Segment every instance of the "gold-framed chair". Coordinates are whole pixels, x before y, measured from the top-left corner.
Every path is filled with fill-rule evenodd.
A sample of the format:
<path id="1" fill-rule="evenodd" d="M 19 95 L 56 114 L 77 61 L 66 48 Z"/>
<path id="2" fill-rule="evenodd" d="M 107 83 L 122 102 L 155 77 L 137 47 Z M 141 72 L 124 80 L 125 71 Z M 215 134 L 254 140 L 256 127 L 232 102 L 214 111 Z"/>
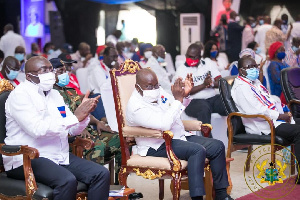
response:
<path id="1" fill-rule="evenodd" d="M 173 134 L 171 131 L 163 131 L 150 129 L 139 127 L 131 127 L 126 125 L 125 114 L 128 101 L 135 87 L 136 79 L 136 74 L 141 68 L 139 64 L 131 60 L 126 60 L 120 67 L 120 69 L 114 69 L 110 71 L 111 81 L 114 99 L 120 139 L 122 158 L 122 162 L 119 177 L 120 184 L 127 186 L 127 177 L 130 173 L 134 173 L 137 175 L 150 180 L 159 179 L 159 200 L 164 198 L 163 188 L 164 184 L 164 179 L 172 179 L 173 187 L 173 199 L 178 200 L 180 195 L 181 183 L 181 178 L 187 178 L 187 168 L 188 162 L 184 160 L 179 160 L 173 152 L 171 145 Z M 130 155 L 129 146 L 127 142 L 127 138 L 134 138 L 136 137 L 163 138 L 165 141 L 168 158 L 146 156 L 144 157 L 137 155 Z M 186 121 L 184 124 L 186 130 L 195 131 L 201 130 L 201 126 L 206 131 L 211 131 L 211 125 L 204 125 L 198 121 Z M 205 185 L 208 187 L 206 192 L 208 194 L 206 199 L 212 199 L 212 187 L 211 178 L 208 164 L 206 167 L 206 174 Z"/>
<path id="2" fill-rule="evenodd" d="M 39 153 L 37 149 L 30 147 L 26 145 L 7 145 L 3 142 L 6 136 L 6 130 L 5 126 L 6 122 L 5 109 L 5 103 L 10 93 L 14 88 L 8 80 L 2 79 L 0 82 L 0 200 L 27 200 L 38 199 L 49 200 L 53 199 L 52 192 L 53 194 L 53 189 L 47 186 L 37 182 L 35 180 L 31 165 L 31 159 L 39 158 Z M 10 156 L 19 155 L 23 155 L 23 165 L 25 180 L 18 180 L 7 177 L 4 168 L 3 164 L 2 155 Z M 81 157 L 84 149 L 91 149 L 94 145 L 93 141 L 78 137 L 76 137 L 69 140 L 72 151 L 75 155 Z M 81 182 L 78 182 L 76 200 L 87 200 L 87 192 L 88 186 Z"/>

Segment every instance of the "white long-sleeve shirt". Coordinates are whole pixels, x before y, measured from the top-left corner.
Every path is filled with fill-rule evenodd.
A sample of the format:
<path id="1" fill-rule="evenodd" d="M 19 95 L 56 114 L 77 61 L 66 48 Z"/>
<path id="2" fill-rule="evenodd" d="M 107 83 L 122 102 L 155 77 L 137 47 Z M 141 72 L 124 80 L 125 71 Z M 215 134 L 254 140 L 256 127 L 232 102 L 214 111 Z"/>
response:
<path id="1" fill-rule="evenodd" d="M 145 68 L 149 67 L 154 71 L 157 76 L 159 82 L 162 88 L 171 94 L 171 83 L 169 79 L 169 75 L 166 70 L 162 67 L 154 56 L 151 56 L 148 60 L 145 66 Z"/>
<path id="2" fill-rule="evenodd" d="M 101 91 L 100 89 L 103 85 L 105 83 L 111 84 L 109 71 L 111 70 L 105 65 L 103 61 L 98 61 L 97 64 L 92 65 L 94 66 L 89 66 L 88 69 L 88 83 L 90 91 L 93 91 L 93 93 L 101 93 Z"/>
<path id="3" fill-rule="evenodd" d="M 0 51 L 1 49 L 4 53 L 4 54 L 5 57 L 10 56 L 14 56 L 15 52 L 15 48 L 18 46 L 22 46 L 22 47 L 26 48 L 25 46 L 25 42 L 22 36 L 13 32 L 14 31 L 8 31 L 6 34 L 1 37 L 0 42 Z"/>
<path id="4" fill-rule="evenodd" d="M 5 104 L 7 137 L 5 139 L 5 143 L 8 145 L 27 145 L 35 148 L 39 151 L 40 157 L 44 157 L 49 159 L 58 164 L 69 165 L 69 153 L 68 134 L 75 135 L 79 135 L 89 123 L 89 116 L 80 123 L 77 118 L 68 108 L 59 92 L 53 89 L 45 96 L 38 86 L 26 80 L 13 90 L 9 96 Z M 23 165 L 23 158 L 21 154 L 17 156 L 3 156 L 3 159 L 5 170 L 9 170 Z"/>
<path id="5" fill-rule="evenodd" d="M 261 49 L 263 55 L 264 54 L 266 53 L 265 44 L 266 32 L 272 28 L 272 25 L 268 24 L 264 24 L 260 26 L 257 30 L 257 32 L 255 36 L 255 43 L 256 41 L 259 45 Z"/>
<path id="6" fill-rule="evenodd" d="M 240 79 L 239 77 L 236 77 L 231 92 L 232 97 L 239 111 L 242 113 L 250 115 L 258 114 L 263 115 L 270 117 L 273 121 L 275 128 L 282 123 L 284 123 L 280 121 L 276 121 L 280 113 L 283 113 L 282 109 L 281 104 L 276 102 L 270 95 L 270 94 L 263 89 L 261 84 L 259 80 L 251 81 L 245 78 Z M 261 118 L 242 118 L 243 123 L 245 127 L 246 132 L 252 134 L 259 134 L 263 133 L 266 134 L 270 134 L 271 132 L 268 122 Z M 260 101 L 256 94 L 261 94 L 265 96 L 270 102 L 276 106 L 275 110 L 271 109 Z M 254 87 L 250 88 L 252 84 Z"/>
<path id="7" fill-rule="evenodd" d="M 169 94 L 160 87 L 160 95 L 157 103 L 148 103 L 144 101 L 142 96 L 135 89 L 130 98 L 127 106 L 126 115 L 126 124 L 129 126 L 138 126 L 153 129 L 164 131 L 168 130 L 172 131 L 174 135 L 173 139 L 186 140 L 185 136 L 189 136 L 194 134 L 185 131 L 183 124 L 180 118 L 181 113 L 182 113 L 191 100 L 192 99 L 184 99 L 183 105 L 180 101 L 175 100 L 173 96 Z M 136 138 L 137 148 L 137 153 L 142 156 L 146 156 L 149 148 L 151 147 L 156 150 L 164 143 L 164 139 L 148 138 Z"/>

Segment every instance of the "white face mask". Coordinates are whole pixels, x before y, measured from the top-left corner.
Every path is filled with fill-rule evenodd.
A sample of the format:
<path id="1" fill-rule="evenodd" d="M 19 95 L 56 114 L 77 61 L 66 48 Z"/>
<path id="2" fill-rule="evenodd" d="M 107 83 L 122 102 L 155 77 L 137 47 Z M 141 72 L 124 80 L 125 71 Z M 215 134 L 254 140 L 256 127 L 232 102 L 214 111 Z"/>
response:
<path id="1" fill-rule="evenodd" d="M 111 66 L 113 66 L 117 63 L 114 61 L 113 61 L 111 62 Z"/>
<path id="2" fill-rule="evenodd" d="M 240 17 L 238 16 L 236 16 L 235 20 L 236 22 L 240 22 Z"/>
<path id="3" fill-rule="evenodd" d="M 152 51 L 146 51 L 145 53 L 144 51 L 144 55 L 148 60 L 152 55 Z"/>
<path id="4" fill-rule="evenodd" d="M 85 59 L 85 57 L 81 57 L 80 61 L 81 59 L 82 63 Z"/>
<path id="5" fill-rule="evenodd" d="M 49 73 L 41 74 L 40 74 L 37 76 L 30 73 L 32 76 L 37 77 L 39 78 L 40 82 L 41 83 L 37 84 L 41 90 L 46 91 L 48 91 L 52 89 L 54 84 L 55 84 L 56 80 L 55 78 L 55 74 L 52 72 L 47 72 Z"/>
<path id="6" fill-rule="evenodd" d="M 143 92 L 143 100 L 148 103 L 152 103 L 156 101 L 158 101 L 158 100 L 160 93 L 160 88 L 151 90 L 143 90 L 140 85 L 137 84 L 139 87 Z"/>

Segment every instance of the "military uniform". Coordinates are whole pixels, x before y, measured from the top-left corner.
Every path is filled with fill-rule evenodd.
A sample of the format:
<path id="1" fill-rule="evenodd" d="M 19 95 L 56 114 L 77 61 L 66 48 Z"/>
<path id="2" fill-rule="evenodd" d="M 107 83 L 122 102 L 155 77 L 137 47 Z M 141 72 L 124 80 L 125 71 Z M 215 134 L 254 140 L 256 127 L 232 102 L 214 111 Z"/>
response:
<path id="1" fill-rule="evenodd" d="M 120 168 L 121 162 L 121 155 L 119 135 L 115 133 L 104 132 L 99 136 L 97 131 L 90 125 L 85 129 L 94 137 L 90 139 L 92 139 L 95 145 L 92 149 L 85 151 L 83 155 L 85 159 L 93 161 L 102 165 L 106 162 L 110 160 L 115 156 L 116 165 L 115 168 L 115 182 L 118 183 L 118 173 Z M 67 87 L 63 87 L 59 92 L 63 98 L 66 105 L 68 105 L 70 110 L 74 113 L 75 109 L 81 104 L 81 97 L 77 93 L 75 89 Z"/>

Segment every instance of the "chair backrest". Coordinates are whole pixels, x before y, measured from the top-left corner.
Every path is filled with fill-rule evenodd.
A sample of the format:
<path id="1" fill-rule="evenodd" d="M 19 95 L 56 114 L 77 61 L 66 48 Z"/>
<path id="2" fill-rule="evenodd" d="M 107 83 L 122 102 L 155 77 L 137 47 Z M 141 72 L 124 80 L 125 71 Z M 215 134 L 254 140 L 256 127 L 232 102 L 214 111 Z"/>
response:
<path id="1" fill-rule="evenodd" d="M 286 99 L 287 103 L 288 102 L 293 99 L 300 100 L 300 68 L 298 67 L 288 67 L 290 68 L 286 68 L 281 71 L 281 82 L 282 90 Z M 297 118 L 300 117 L 300 106 L 295 104 L 293 106 L 292 104 L 291 110 L 293 114 L 293 116 Z"/>
<path id="2" fill-rule="evenodd" d="M 14 89 L 14 86 L 8 81 L 4 79 L 3 78 L 0 82 L 0 143 L 4 143 L 4 139 L 6 138 L 6 122 L 5 107 L 5 103 L 10 93 L 10 91 Z M 2 156 L 0 153 L 0 173 L 3 169 L 4 171 Z"/>
<path id="3" fill-rule="evenodd" d="M 239 112 L 232 98 L 231 94 L 231 90 L 236 76 L 227 76 L 229 77 L 224 77 L 219 80 L 219 89 L 222 102 L 228 115 L 233 112 Z M 233 131 L 234 135 L 242 133 L 245 133 L 245 128 L 240 117 L 233 117 L 231 121 L 233 125 Z"/>
<path id="4" fill-rule="evenodd" d="M 76 72 L 76 76 L 78 80 L 80 87 L 80 91 L 84 94 L 86 93 L 89 88 L 88 85 L 88 68 L 78 68 Z"/>

